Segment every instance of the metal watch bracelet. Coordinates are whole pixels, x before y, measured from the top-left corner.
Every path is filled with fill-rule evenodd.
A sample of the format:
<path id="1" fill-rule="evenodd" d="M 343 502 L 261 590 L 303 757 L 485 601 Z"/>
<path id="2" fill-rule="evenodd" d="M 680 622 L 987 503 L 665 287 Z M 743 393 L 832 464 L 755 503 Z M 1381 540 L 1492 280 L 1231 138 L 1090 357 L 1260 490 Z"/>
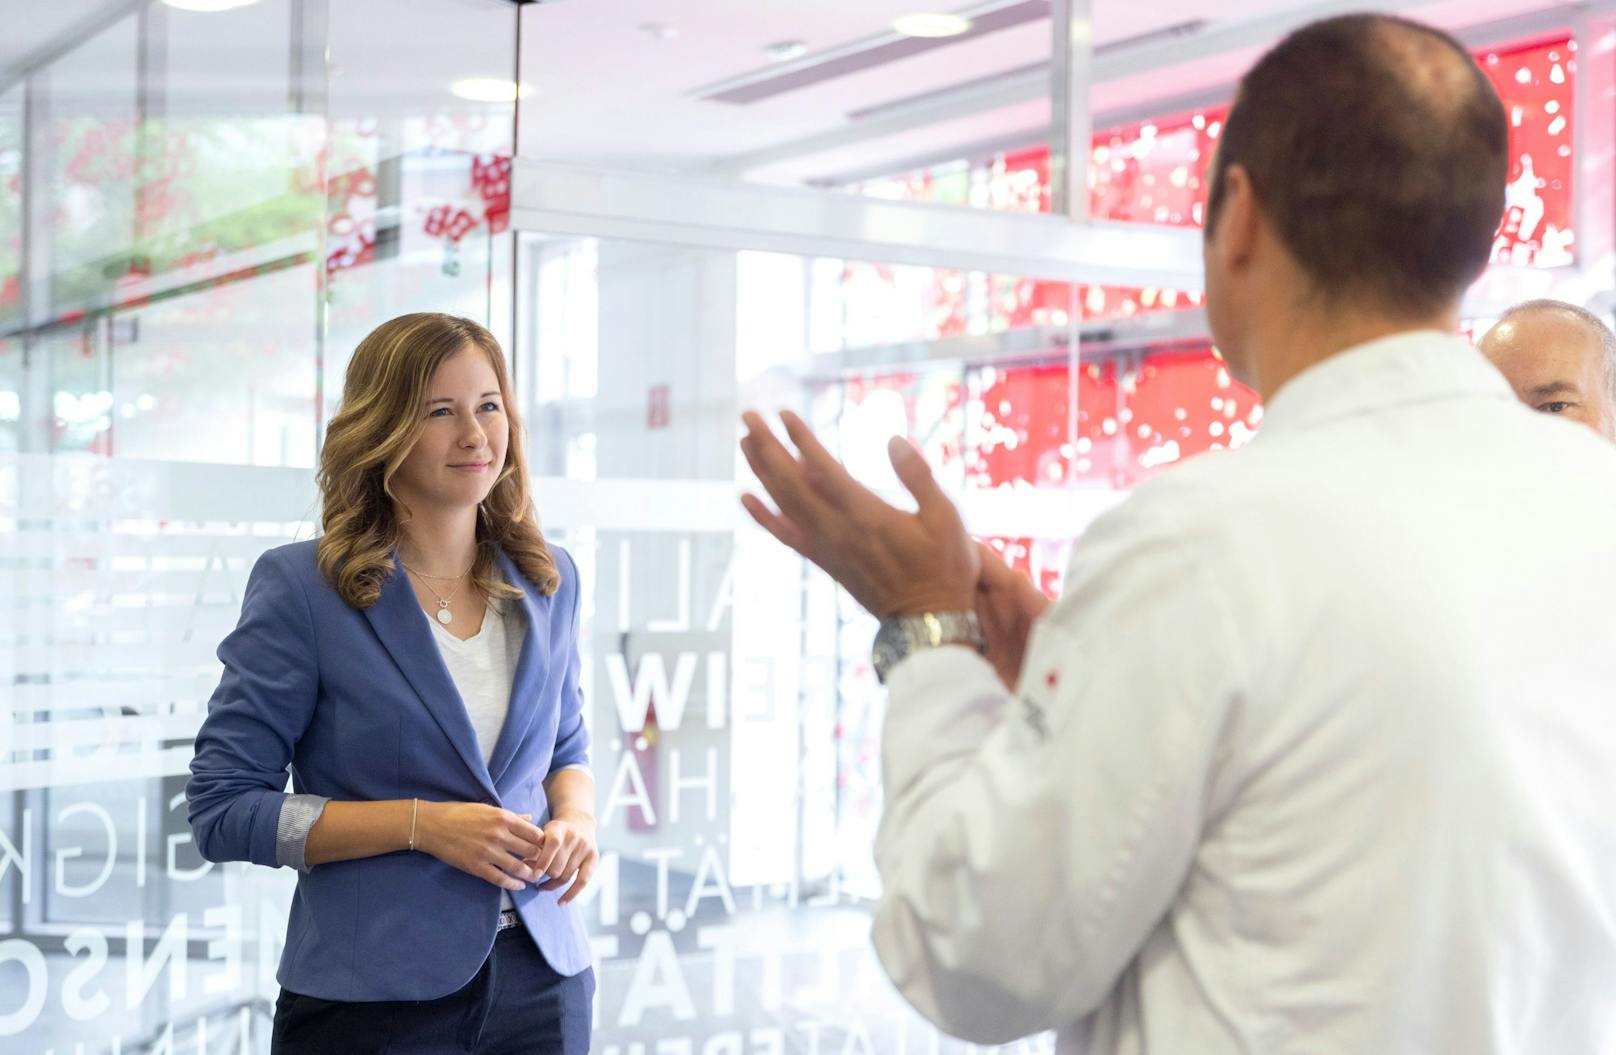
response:
<path id="1" fill-rule="evenodd" d="M 984 654 L 986 650 L 986 642 L 975 613 L 968 611 L 927 613 L 892 617 L 882 620 L 872 647 L 872 662 L 879 681 L 884 685 L 891 670 L 903 659 L 917 650 L 948 645 L 967 645 Z"/>

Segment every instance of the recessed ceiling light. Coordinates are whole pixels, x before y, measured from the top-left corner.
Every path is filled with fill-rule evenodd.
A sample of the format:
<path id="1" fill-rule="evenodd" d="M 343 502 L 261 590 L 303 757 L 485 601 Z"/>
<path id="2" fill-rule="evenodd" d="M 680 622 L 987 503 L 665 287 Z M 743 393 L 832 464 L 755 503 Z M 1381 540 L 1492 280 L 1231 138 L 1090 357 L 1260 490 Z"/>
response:
<path id="1" fill-rule="evenodd" d="M 667 23 L 657 22 L 645 22 L 638 27 L 640 31 L 657 40 L 668 40 L 676 38 L 681 34 L 676 26 Z"/>
<path id="2" fill-rule="evenodd" d="M 961 35 L 969 30 L 972 24 L 970 19 L 958 15 L 942 13 L 914 13 L 897 17 L 892 23 L 893 30 L 905 36 L 927 38 L 941 38 Z"/>
<path id="3" fill-rule="evenodd" d="M 258 2 L 258 0 L 162 0 L 166 5 L 179 10 L 208 13 L 219 12 L 249 6 Z"/>
<path id="4" fill-rule="evenodd" d="M 800 40 L 791 40 L 772 43 L 763 48 L 769 60 L 775 62 L 786 62 L 798 58 L 807 52 L 807 46 Z"/>
<path id="5" fill-rule="evenodd" d="M 471 101 L 491 103 L 507 103 L 515 101 L 519 97 L 526 98 L 534 91 L 530 85 L 522 84 L 519 89 L 515 82 L 497 78 L 476 77 L 459 80 L 453 83 L 450 88 L 454 95 Z"/>

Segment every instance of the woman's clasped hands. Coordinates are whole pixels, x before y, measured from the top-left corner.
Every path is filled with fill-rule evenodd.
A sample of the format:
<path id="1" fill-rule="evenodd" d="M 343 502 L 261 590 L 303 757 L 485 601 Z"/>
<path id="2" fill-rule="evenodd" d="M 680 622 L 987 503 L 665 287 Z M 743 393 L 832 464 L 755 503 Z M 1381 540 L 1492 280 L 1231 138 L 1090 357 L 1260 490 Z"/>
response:
<path id="1" fill-rule="evenodd" d="M 482 803 L 431 802 L 422 799 L 417 806 L 415 848 L 449 865 L 506 890 L 518 891 L 536 883 L 544 891 L 569 887 L 558 902 L 565 905 L 579 895 L 590 880 L 599 857 L 595 842 L 595 822 L 590 816 L 562 813 L 540 828 L 531 817 Z"/>

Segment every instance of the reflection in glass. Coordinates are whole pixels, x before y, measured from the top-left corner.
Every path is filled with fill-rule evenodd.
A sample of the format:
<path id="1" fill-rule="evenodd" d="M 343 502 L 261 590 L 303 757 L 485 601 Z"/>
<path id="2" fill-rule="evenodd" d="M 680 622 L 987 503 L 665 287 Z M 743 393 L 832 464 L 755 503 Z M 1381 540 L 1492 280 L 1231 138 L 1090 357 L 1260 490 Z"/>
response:
<path id="1" fill-rule="evenodd" d="M 5 333 L 21 321 L 22 303 L 21 273 L 23 244 L 23 160 L 24 92 L 20 83 L 0 92 L 0 333 Z"/>
<path id="2" fill-rule="evenodd" d="M 139 223 L 137 206 L 138 158 L 137 56 L 139 20 L 132 14 L 98 32 L 52 64 L 39 79 L 48 98 L 46 127 L 29 149 L 47 150 L 45 195 L 51 243 L 51 295 L 57 306 L 81 308 L 109 295 L 118 278 L 140 271 L 134 253 Z"/>
<path id="3" fill-rule="evenodd" d="M 208 12 L 155 2 L 130 8 L 0 93 L 0 531 L 8 539 L 0 571 L 10 602 L 0 617 L 0 667 L 8 687 L 0 730 L 0 924 L 6 932 L 0 1050 L 265 1051 L 292 873 L 200 861 L 180 801 L 201 710 L 219 678 L 215 646 L 235 626 L 249 569 L 265 549 L 314 533 L 311 466 L 356 331 L 404 310 L 452 310 L 489 323 L 496 241 L 508 224 L 512 108 L 457 99 L 449 85 L 468 72 L 509 72 L 514 9 L 502 0 L 329 4 L 268 0 Z M 23 223 L 23 189 L 32 189 L 33 226 Z"/>

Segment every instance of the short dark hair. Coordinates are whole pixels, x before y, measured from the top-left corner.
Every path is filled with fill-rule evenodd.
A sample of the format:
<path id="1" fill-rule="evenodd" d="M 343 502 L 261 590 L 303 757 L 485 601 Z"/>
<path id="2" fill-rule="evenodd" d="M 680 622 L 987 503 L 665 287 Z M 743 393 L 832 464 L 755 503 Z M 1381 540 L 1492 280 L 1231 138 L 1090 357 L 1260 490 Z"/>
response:
<path id="1" fill-rule="evenodd" d="M 1242 80 L 1213 162 L 1206 221 L 1210 235 L 1223 202 L 1229 166 L 1243 166 L 1262 209 L 1321 296 L 1331 303 L 1367 304 L 1410 317 L 1439 309 L 1459 296 L 1486 266 L 1503 208 L 1508 171 L 1508 127 L 1500 99 L 1471 56 L 1446 33 L 1392 16 L 1351 15 L 1315 22 L 1290 35 L 1260 59 Z"/>

